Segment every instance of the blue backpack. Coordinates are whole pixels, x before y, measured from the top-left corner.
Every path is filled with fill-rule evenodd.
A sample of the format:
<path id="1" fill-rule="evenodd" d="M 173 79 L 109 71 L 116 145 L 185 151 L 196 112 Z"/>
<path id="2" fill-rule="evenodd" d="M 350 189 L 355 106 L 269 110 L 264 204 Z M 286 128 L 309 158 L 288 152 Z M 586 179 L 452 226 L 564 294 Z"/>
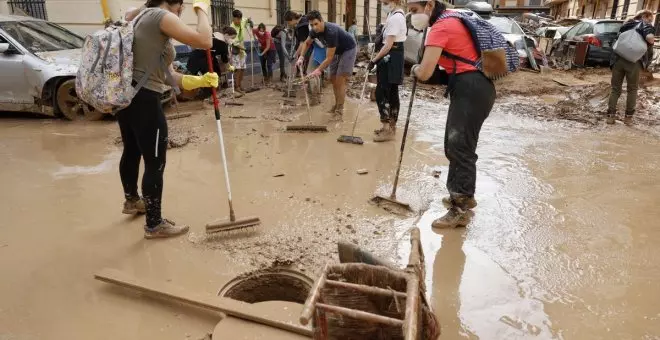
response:
<path id="1" fill-rule="evenodd" d="M 442 55 L 448 58 L 475 66 L 479 70 L 488 78 L 493 80 L 501 78 L 515 71 L 519 68 L 520 61 L 517 51 L 512 47 L 508 43 L 502 34 L 489 22 L 483 19 L 458 12 L 445 12 L 438 20 L 449 18 L 458 18 L 466 27 L 470 34 L 475 45 L 475 49 L 479 58 L 477 61 L 467 59 L 450 53 L 443 50 Z"/>

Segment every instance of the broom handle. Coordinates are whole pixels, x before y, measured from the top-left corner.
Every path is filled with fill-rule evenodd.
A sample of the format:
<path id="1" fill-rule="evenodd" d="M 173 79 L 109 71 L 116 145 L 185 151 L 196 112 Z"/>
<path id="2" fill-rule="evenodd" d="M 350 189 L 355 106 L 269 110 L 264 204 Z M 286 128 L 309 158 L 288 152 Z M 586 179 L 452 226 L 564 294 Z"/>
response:
<path id="1" fill-rule="evenodd" d="M 305 98 L 308 116 L 309 121 L 309 125 L 312 125 L 312 118 L 311 113 L 309 100 L 305 81 L 305 76 L 303 72 L 302 66 L 298 66 L 301 73 L 301 78 L 303 91 L 305 95 Z"/>
<path id="2" fill-rule="evenodd" d="M 413 80 L 408 110 L 406 121 L 402 138 L 399 157 L 394 180 L 392 191 L 390 197 L 395 199 L 396 194 L 402 162 L 405 146 L 408 131 L 410 120 L 411 113 L 415 95 L 417 86 L 417 79 L 414 74 L 412 74 Z M 425 40 L 428 29 L 425 29 L 423 35 L 422 39 L 421 54 L 423 58 Z M 421 60 L 418 61 L 421 62 Z"/>
<path id="3" fill-rule="evenodd" d="M 357 124 L 361 106 L 363 101 L 369 74 L 370 70 L 367 69 L 360 97 L 360 102 L 358 103 L 358 107 L 353 125 L 352 129 L 351 136 L 354 136 L 356 127 Z M 370 28 L 368 18 L 369 17 L 365 18 L 367 22 L 367 34 L 369 38 L 371 44 L 372 40 L 370 33 Z M 370 58 L 370 62 L 373 58 L 375 53 L 375 47 L 374 45 L 374 49 L 371 53 Z"/>
<path id="4" fill-rule="evenodd" d="M 254 36 L 252 33 L 252 28 L 251 26 L 249 30 L 250 42 L 250 51 L 251 71 L 251 86 L 253 90 L 254 88 L 254 58 L 253 54 L 254 52 L 253 48 Z"/>
<path id="5" fill-rule="evenodd" d="M 233 208 L 231 190 L 226 157 L 222 130 L 221 123 L 219 108 L 219 104 L 215 87 L 211 87 L 216 122 L 220 145 L 221 156 L 224 169 L 224 174 L 227 192 L 228 194 L 228 202 L 230 214 L 230 219 L 232 222 L 235 221 L 235 216 Z M 207 49 L 206 52 L 209 72 L 213 72 L 213 67 L 212 58 L 210 50 L 211 49 Z"/>

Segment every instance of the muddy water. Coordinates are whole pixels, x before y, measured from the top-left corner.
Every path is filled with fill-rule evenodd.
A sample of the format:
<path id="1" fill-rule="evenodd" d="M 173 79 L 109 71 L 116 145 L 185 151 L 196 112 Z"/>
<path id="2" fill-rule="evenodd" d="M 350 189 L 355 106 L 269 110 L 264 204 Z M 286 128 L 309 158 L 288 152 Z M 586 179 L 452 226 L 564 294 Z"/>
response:
<path id="1" fill-rule="evenodd" d="M 123 198 L 117 171 L 120 149 L 115 145 L 116 123 L 74 124 L 45 119 L 0 119 L 0 153 L 7 162 L 0 169 L 0 185 L 3 189 L 0 228 L 0 339 L 195 339 L 212 330 L 220 318 L 200 311 L 131 294 L 92 281 L 93 273 L 105 267 L 117 268 L 137 277 L 159 280 L 211 295 L 237 274 L 274 264 L 289 264 L 311 276 L 325 261 L 336 260 L 336 240 L 348 240 L 401 263 L 406 256 L 406 230 L 417 217 L 393 215 L 366 203 L 375 192 L 388 193 L 398 146 L 394 144 L 377 145 L 369 142 L 370 131 L 378 125 L 374 107 L 362 107 L 358 132 L 368 143 L 362 146 L 336 143 L 336 136 L 349 132 L 356 107 L 352 105 L 343 124 L 329 124 L 329 134 L 290 134 L 281 132 L 287 121 L 306 122 L 290 116 L 278 118 L 280 93 L 261 91 L 245 96 L 245 106 L 224 111 L 223 127 L 225 131 L 236 212 L 239 216 L 258 215 L 264 223 L 254 232 L 205 237 L 204 224 L 227 216 L 226 197 L 213 119 L 208 107 L 194 106 L 194 117 L 169 122 L 173 129 L 196 130 L 196 142 L 168 153 L 164 198 L 164 216 L 192 225 L 190 236 L 159 242 L 142 240 L 143 219 L 119 215 Z M 428 293 L 442 321 L 444 338 L 522 339 L 564 338 L 568 339 L 653 338 L 660 335 L 659 294 L 652 284 L 660 278 L 657 245 L 660 240 L 658 200 L 658 139 L 622 126 L 586 130 L 550 122 L 540 122 L 496 111 L 484 126 L 479 149 L 478 206 L 474 222 L 467 230 L 431 231 L 430 222 L 441 214 L 446 168 L 442 145 L 446 105 L 420 102 L 415 105 L 412 140 L 407 149 L 398 196 L 423 213 L 419 222 L 426 256 Z M 314 110 L 315 119 L 323 123 L 327 117 L 324 105 Z M 435 170 L 442 170 L 439 180 L 430 175 Z M 252 116 L 256 119 L 230 119 L 234 116 Z M 358 168 L 370 170 L 366 175 L 357 175 Z"/>
<path id="2" fill-rule="evenodd" d="M 496 109 L 483 127 L 479 148 L 478 201 L 475 220 L 467 230 L 433 231 L 427 226 L 444 211 L 439 202 L 441 192 L 434 199 L 430 210 L 419 221 L 427 260 L 427 282 L 434 305 L 441 317 L 444 334 L 449 338 L 519 339 L 537 338 L 542 339 L 648 339 L 660 337 L 660 308 L 655 301 L 660 301 L 660 292 L 656 286 L 660 273 L 658 242 L 660 238 L 660 211 L 656 206 L 660 184 L 658 148 L 660 140 L 621 126 L 584 130 L 553 123 L 522 119 Z M 446 107 L 420 103 L 419 118 L 413 125 L 424 128 L 416 138 L 427 145 L 417 148 L 424 156 L 442 152 L 442 136 Z"/>

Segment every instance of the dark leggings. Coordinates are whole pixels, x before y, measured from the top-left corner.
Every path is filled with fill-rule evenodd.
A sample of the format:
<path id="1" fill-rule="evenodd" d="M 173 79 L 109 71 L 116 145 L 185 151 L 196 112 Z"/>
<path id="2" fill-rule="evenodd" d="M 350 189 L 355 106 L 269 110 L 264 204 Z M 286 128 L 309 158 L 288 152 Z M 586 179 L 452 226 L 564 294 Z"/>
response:
<path id="1" fill-rule="evenodd" d="M 166 162 L 166 155 L 168 140 L 168 129 L 160 98 L 162 94 L 142 88 L 136 95 L 129 106 L 117 114 L 117 118 L 119 125 L 124 149 L 122 155 L 120 163 L 120 175 L 126 200 L 132 200 L 138 198 L 138 180 L 140 161 L 142 157 L 145 163 L 142 181 L 142 192 L 146 206 L 146 226 L 151 229 L 157 226 L 162 222 L 161 211 L 161 202 L 163 187 L 163 174 Z"/>
<path id="2" fill-rule="evenodd" d="M 399 89 L 399 84 L 383 83 L 379 81 L 376 88 L 376 100 L 380 116 L 380 122 L 394 124 L 397 122 L 400 108 Z"/>
<path id="3" fill-rule="evenodd" d="M 276 51 L 274 50 L 268 50 L 264 55 L 260 56 L 260 60 L 262 72 L 263 77 L 272 77 L 273 73 L 273 66 L 276 60 Z"/>
<path id="4" fill-rule="evenodd" d="M 475 192 L 476 180 L 476 167 L 477 157 L 476 150 L 480 131 L 484 121 L 489 115 L 494 103 L 496 95 L 494 84 L 480 72 L 472 72 L 453 75 L 452 89 L 449 90 L 450 102 L 446 124 L 444 143 L 446 157 L 450 161 L 447 182 L 448 192 L 453 196 L 473 196 Z"/>

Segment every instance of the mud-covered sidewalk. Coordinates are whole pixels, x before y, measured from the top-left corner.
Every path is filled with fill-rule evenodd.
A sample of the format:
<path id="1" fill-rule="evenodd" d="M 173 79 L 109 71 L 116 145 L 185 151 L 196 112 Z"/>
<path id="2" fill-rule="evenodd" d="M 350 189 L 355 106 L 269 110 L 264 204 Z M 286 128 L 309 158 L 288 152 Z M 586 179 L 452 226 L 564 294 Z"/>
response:
<path id="1" fill-rule="evenodd" d="M 190 290 L 214 294 L 234 277 L 258 269 L 284 266 L 314 277 L 324 263 L 337 260 L 336 241 L 349 241 L 398 264 L 408 257 L 407 231 L 417 220 L 427 260 L 427 290 L 443 325 L 443 338 L 548 339 L 611 338 L 652 338 L 660 334 L 656 283 L 660 278 L 657 262 L 660 218 L 656 205 L 659 190 L 658 87 L 648 86 L 640 91 L 641 101 L 635 127 L 604 126 L 602 111 L 608 73 L 596 71 L 541 74 L 521 72 L 497 82 L 499 100 L 481 132 L 476 218 L 467 229 L 432 231 L 431 221 L 441 215 L 447 164 L 442 145 L 448 99 L 441 98 L 444 90 L 423 85 L 413 109 L 410 140 L 404 159 L 399 199 L 412 203 L 416 213 L 398 214 L 368 203 L 372 195 L 389 191 L 402 133 L 395 143 L 372 144 L 371 133 L 379 124 L 374 103 L 351 101 L 343 122 L 328 124 L 331 89 L 327 87 L 321 104 L 313 108 L 314 123 L 328 125 L 329 133 L 285 133 L 285 125 L 307 123 L 301 95 L 294 106 L 282 104 L 282 93 L 273 89 L 258 90 L 238 100 L 245 105 L 221 108 L 236 212 L 240 216 L 260 216 L 263 225 L 253 230 L 206 236 L 204 224 L 227 215 L 226 196 L 212 108 L 200 101 L 180 103 L 178 111 L 191 116 L 169 121 L 171 148 L 167 156 L 163 205 L 165 217 L 191 225 L 190 235 L 171 240 L 149 241 L 142 239 L 143 218 L 121 215 L 123 196 L 117 169 L 121 150 L 115 121 L 83 124 L 13 116 L 0 119 L 0 151 L 7 164 L 0 169 L 0 186 L 4 189 L 0 209 L 0 265 L 4 274 L 0 284 L 0 339 L 197 339 L 214 328 L 219 318 L 204 311 L 133 294 L 93 281 L 93 274 L 104 268 L 116 268 L 136 277 L 170 283 Z M 337 136 L 349 133 L 356 112 L 360 113 L 356 134 L 367 141 L 363 146 L 336 143 Z M 409 91 L 406 86 L 402 98 L 406 108 Z"/>

